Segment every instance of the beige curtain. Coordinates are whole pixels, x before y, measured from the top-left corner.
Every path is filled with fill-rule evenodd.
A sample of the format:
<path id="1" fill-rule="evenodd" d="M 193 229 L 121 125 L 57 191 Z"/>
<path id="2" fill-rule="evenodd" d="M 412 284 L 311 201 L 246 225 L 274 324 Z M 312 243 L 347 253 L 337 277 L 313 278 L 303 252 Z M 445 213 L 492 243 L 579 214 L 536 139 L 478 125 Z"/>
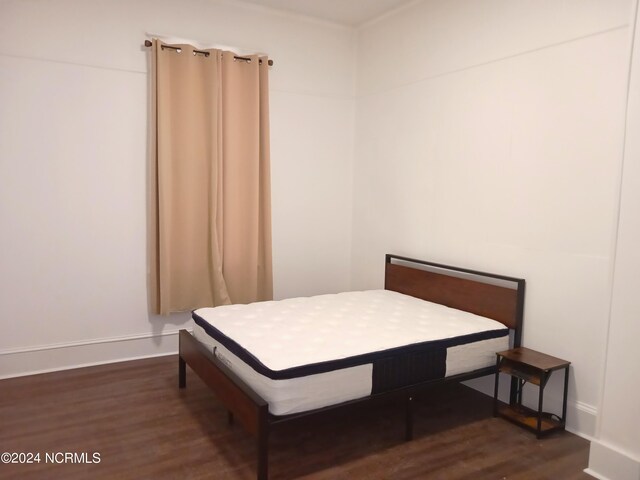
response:
<path id="1" fill-rule="evenodd" d="M 152 193 L 151 298 L 153 311 L 163 314 L 231 303 L 244 303 L 272 299 L 270 175 L 268 102 L 268 67 L 266 58 L 261 63 L 256 55 L 249 57 L 250 61 L 239 59 L 231 52 L 214 49 L 198 50 L 189 45 L 166 45 L 154 39 L 152 50 L 152 116 L 155 122 L 152 126 Z"/>

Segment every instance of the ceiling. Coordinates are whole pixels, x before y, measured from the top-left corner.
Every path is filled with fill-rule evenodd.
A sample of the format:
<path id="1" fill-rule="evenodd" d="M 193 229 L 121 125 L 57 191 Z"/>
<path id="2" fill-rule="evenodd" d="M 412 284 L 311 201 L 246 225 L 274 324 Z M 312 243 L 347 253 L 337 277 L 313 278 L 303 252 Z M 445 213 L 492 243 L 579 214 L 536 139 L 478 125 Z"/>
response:
<path id="1" fill-rule="evenodd" d="M 409 3 L 414 0 L 244 0 L 245 2 L 313 17 L 349 26 L 358 26 L 402 5 Z"/>

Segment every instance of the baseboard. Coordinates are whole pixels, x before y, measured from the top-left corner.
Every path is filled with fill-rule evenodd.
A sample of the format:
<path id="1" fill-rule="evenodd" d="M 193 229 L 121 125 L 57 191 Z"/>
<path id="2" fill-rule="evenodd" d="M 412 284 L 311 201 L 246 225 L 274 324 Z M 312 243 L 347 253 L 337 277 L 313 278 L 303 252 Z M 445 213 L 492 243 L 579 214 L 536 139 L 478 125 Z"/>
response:
<path id="1" fill-rule="evenodd" d="M 591 443 L 588 468 L 583 471 L 588 474 L 601 480 L 640 480 L 640 460 L 614 446 L 594 439 Z"/>
<path id="2" fill-rule="evenodd" d="M 567 402 L 567 413 L 566 430 L 590 441 L 594 438 L 596 426 L 597 410 L 594 406 L 582 402 L 569 400 Z M 489 376 L 467 382 L 465 384 L 489 396 L 493 397 L 494 393 L 494 376 Z M 509 397 L 509 388 L 510 380 L 508 376 L 502 376 L 500 382 L 500 386 L 499 397 L 501 401 L 507 402 Z M 545 390 L 545 405 L 560 406 L 561 402 L 560 396 L 555 392 L 549 388 Z M 538 397 L 529 392 L 525 391 L 523 398 L 523 403 L 528 406 L 535 408 Z M 561 413 L 561 411 L 556 412 L 552 409 L 550 410 L 555 413 Z"/>
<path id="3" fill-rule="evenodd" d="M 0 351 L 0 379 L 50 372 L 96 365 L 174 354 L 178 352 L 178 330 L 173 331 L 106 338 L 60 344 L 45 345 L 20 349 L 9 349 Z"/>
<path id="4" fill-rule="evenodd" d="M 567 430 L 590 441 L 594 439 L 596 428 L 597 410 L 594 406 L 580 402 L 574 402 L 568 401 L 568 410 L 566 430 Z"/>

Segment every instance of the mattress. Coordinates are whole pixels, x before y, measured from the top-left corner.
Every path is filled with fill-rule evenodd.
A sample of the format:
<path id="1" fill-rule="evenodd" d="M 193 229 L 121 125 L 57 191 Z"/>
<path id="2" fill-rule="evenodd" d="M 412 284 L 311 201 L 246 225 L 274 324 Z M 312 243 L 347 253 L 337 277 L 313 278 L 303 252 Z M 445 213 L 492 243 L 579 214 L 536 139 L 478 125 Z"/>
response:
<path id="1" fill-rule="evenodd" d="M 369 290 L 328 295 L 198 309 L 193 312 L 195 338 L 208 347 L 219 360 L 224 363 L 268 402 L 270 414 L 285 415 L 315 409 L 417 383 L 481 369 L 495 364 L 495 352 L 508 349 L 508 329 L 497 321 L 388 290 Z"/>

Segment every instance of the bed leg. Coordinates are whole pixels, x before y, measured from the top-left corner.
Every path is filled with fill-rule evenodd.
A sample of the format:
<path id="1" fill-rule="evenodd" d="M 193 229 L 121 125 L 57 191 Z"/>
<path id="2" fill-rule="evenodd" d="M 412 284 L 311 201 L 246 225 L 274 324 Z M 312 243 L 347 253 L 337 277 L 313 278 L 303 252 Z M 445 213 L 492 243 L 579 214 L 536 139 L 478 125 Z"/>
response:
<path id="1" fill-rule="evenodd" d="M 259 429 L 257 441 L 258 455 L 257 476 L 257 480 L 268 480 L 268 443 L 269 431 L 267 423 L 262 421 Z"/>
<path id="2" fill-rule="evenodd" d="M 231 413 L 230 409 L 227 413 L 227 415 L 228 425 L 232 426 L 234 423 L 234 416 L 232 411 Z"/>
<path id="3" fill-rule="evenodd" d="M 405 440 L 409 441 L 413 439 L 413 396 L 407 396 L 405 404 Z"/>
<path id="4" fill-rule="evenodd" d="M 183 390 L 186 386 L 186 362 L 179 356 L 179 388 Z"/>

